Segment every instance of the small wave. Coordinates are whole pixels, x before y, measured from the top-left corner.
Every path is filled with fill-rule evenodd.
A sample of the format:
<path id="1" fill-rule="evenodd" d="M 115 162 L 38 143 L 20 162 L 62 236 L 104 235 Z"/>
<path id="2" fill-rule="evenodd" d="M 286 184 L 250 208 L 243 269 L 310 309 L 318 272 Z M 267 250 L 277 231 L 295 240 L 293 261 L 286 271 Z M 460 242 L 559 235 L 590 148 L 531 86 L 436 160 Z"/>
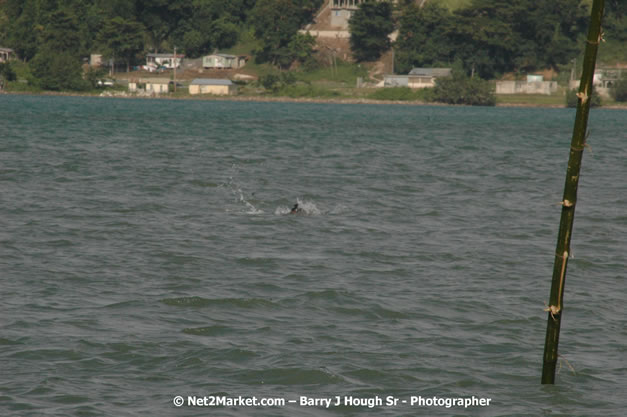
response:
<path id="1" fill-rule="evenodd" d="M 186 297 L 170 298 L 159 300 L 163 303 L 170 306 L 185 307 L 192 307 L 199 308 L 217 305 L 228 305 L 241 308 L 269 307 L 274 305 L 274 303 L 263 299 L 253 298 L 244 299 L 236 298 L 206 299 L 208 298 L 193 296 L 191 297 Z"/>
<path id="2" fill-rule="evenodd" d="M 344 380 L 341 376 L 334 374 L 325 368 L 315 369 L 291 368 L 274 368 L 276 369 L 247 371 L 246 380 L 252 383 L 258 383 L 284 385 L 313 385 L 332 384 L 344 382 Z"/>
<path id="3" fill-rule="evenodd" d="M 185 328 L 182 332 L 186 334 L 197 336 L 204 336 L 206 337 L 217 336 L 229 333 L 233 331 L 233 328 L 225 326 L 217 325 L 213 325 L 215 326 L 211 326 L 192 328 Z"/>

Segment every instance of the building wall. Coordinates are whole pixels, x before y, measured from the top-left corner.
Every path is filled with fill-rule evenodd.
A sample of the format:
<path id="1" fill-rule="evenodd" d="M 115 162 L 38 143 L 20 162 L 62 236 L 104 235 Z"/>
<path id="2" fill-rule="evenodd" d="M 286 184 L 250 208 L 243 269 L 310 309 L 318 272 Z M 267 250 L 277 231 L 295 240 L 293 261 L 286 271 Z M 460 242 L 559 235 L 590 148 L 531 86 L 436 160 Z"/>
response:
<path id="1" fill-rule="evenodd" d="M 408 85 L 411 88 L 415 89 L 426 88 L 430 88 L 435 87 L 435 77 L 413 76 L 409 76 Z"/>
<path id="2" fill-rule="evenodd" d="M 557 82 L 553 81 L 534 82 L 518 81 L 496 81 L 496 94 L 539 94 L 550 95 L 556 92 L 558 87 Z"/>
<path id="3" fill-rule="evenodd" d="M 146 92 L 155 93 L 166 93 L 169 91 L 168 86 L 168 84 L 167 84 L 146 83 Z"/>
<path id="4" fill-rule="evenodd" d="M 189 93 L 193 95 L 198 94 L 228 95 L 231 91 L 230 86 L 226 85 L 189 85 Z"/>
<path id="5" fill-rule="evenodd" d="M 237 58 L 229 58 L 213 55 L 203 57 L 203 67 L 208 68 L 238 68 L 237 62 Z"/>
<path id="6" fill-rule="evenodd" d="M 384 78 L 384 87 L 408 87 L 409 85 L 409 77 L 406 75 L 385 75 Z"/>
<path id="7" fill-rule="evenodd" d="M 335 9 L 331 11 L 331 26 L 346 29 L 349 27 L 348 22 L 352 14 L 352 10 L 342 9 Z"/>

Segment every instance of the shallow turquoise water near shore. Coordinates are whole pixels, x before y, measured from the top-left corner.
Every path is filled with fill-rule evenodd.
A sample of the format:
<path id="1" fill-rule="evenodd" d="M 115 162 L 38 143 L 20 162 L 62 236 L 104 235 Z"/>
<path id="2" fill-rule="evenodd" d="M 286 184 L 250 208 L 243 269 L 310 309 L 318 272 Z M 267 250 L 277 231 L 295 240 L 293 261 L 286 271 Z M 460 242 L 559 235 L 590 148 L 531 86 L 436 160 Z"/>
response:
<path id="1" fill-rule="evenodd" d="M 590 122 L 590 149 L 584 157 L 559 348 L 564 361 L 555 387 L 539 385 L 550 278 L 574 111 L 566 109 L 532 109 L 131 100 L 0 95 L 0 203 L 0 414 L 6 416 L 343 416 L 347 415 L 622 416 L 627 408 L 625 262 L 627 223 L 627 111 L 592 110 Z M 374 407 L 306 407 L 295 404 L 272 408 L 238 407 L 174 407 L 174 396 L 274 397 L 297 401 L 300 396 L 325 397 L 491 397 L 490 407 L 458 408 Z M 297 200 L 305 212 L 301 215 L 286 214 Z"/>

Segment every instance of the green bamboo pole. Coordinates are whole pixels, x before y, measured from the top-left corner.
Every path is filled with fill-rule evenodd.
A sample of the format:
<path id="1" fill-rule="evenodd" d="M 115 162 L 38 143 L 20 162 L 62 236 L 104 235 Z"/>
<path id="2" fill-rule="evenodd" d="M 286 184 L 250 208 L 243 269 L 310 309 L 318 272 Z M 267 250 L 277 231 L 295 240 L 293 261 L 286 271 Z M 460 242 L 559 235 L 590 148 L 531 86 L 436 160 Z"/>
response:
<path id="1" fill-rule="evenodd" d="M 571 145 L 563 197 L 561 217 L 556 250 L 549 304 L 547 308 L 548 313 L 546 337 L 543 361 L 542 384 L 554 384 L 556 367 L 558 356 L 558 348 L 559 336 L 563 306 L 563 298 L 567 264 L 570 253 L 570 242 L 574 220 L 578 183 L 583 152 L 585 145 L 588 119 L 597 51 L 602 36 L 601 25 L 604 8 L 604 0 L 594 0 L 593 3 L 584 58 L 583 71 L 578 94 L 579 98 Z"/>

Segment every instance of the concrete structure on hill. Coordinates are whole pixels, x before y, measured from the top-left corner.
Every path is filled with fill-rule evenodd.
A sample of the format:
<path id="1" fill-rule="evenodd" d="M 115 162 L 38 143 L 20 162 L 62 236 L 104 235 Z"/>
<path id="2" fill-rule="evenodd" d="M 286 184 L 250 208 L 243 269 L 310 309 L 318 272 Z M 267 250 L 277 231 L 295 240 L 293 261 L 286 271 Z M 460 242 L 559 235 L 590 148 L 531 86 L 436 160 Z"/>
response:
<path id="1" fill-rule="evenodd" d="M 555 81 L 544 81 L 542 75 L 535 75 L 529 74 L 526 81 L 496 81 L 496 94 L 535 94 L 550 95 L 556 93 L 558 89 L 558 83 Z"/>
<path id="2" fill-rule="evenodd" d="M 436 79 L 451 76 L 452 68 L 414 68 L 406 75 L 384 75 L 384 87 L 408 87 L 413 89 L 428 88 L 434 87 Z"/>
<path id="3" fill-rule="evenodd" d="M 211 68 L 224 69 L 237 69 L 242 67 L 246 64 L 247 58 L 246 56 L 237 56 L 233 55 L 216 53 L 209 55 L 203 57 L 202 62 L 202 66 L 207 69 Z"/>
<path id="4" fill-rule="evenodd" d="M 235 91 L 235 86 L 230 80 L 226 79 L 207 79 L 199 78 L 192 81 L 189 87 L 189 92 L 191 95 L 202 94 L 225 95 L 233 94 Z"/>
<path id="5" fill-rule="evenodd" d="M 327 5 L 331 10 L 331 20 L 330 22 L 331 26 L 347 29 L 348 27 L 348 22 L 354 13 L 365 0 L 329 0 Z M 392 0 L 392 3 L 396 3 L 396 0 Z M 383 0 L 376 0 L 381 1 Z"/>

